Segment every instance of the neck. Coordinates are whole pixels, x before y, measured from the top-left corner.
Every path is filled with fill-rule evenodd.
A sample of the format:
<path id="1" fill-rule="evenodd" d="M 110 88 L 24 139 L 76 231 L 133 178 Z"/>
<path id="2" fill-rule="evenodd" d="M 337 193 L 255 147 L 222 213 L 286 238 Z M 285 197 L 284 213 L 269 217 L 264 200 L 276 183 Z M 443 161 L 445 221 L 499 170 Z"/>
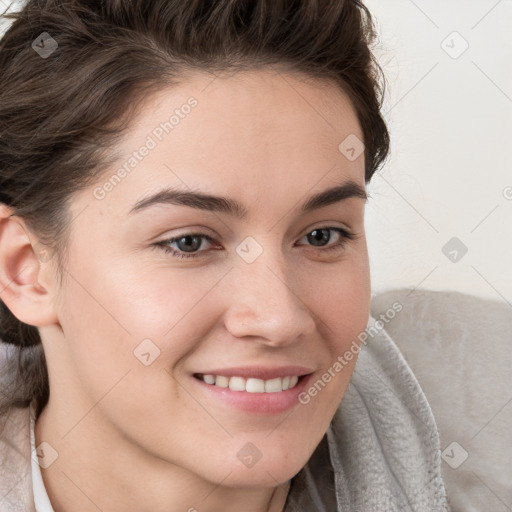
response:
<path id="1" fill-rule="evenodd" d="M 68 424 L 64 415 L 58 411 L 50 401 L 35 421 L 35 445 L 47 441 L 58 453 L 58 457 L 52 465 L 41 471 L 46 490 L 55 512 L 84 512 L 106 510 L 110 512 L 135 511 L 167 512 L 171 510 L 190 512 L 212 512 L 220 510 L 227 512 L 243 510 L 247 512 L 283 512 L 290 482 L 272 488 L 236 488 L 205 480 L 187 468 L 163 460 L 143 451 L 126 439 L 115 436 L 113 428 L 105 424 L 93 410 L 74 428 L 68 432 L 60 431 L 58 426 Z"/>

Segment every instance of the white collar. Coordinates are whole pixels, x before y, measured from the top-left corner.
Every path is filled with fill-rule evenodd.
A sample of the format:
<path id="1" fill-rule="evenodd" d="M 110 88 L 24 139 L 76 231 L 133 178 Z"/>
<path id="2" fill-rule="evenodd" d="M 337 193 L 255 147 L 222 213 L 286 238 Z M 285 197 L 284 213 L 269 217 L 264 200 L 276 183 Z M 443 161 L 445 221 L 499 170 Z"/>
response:
<path id="1" fill-rule="evenodd" d="M 36 411 L 34 402 L 32 402 L 30 406 L 30 427 L 31 449 L 31 455 L 32 481 L 35 509 L 36 512 L 54 512 L 44 485 L 35 447 L 35 432 L 34 434 Z"/>

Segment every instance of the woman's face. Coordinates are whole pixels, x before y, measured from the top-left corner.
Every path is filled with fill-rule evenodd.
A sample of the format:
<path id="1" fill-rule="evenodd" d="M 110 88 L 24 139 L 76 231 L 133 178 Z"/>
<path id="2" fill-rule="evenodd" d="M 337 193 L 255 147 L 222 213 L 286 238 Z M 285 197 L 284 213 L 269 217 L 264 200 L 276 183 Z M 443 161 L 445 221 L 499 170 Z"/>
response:
<path id="1" fill-rule="evenodd" d="M 348 97 L 329 83 L 307 82 L 297 75 L 257 71 L 215 78 L 197 74 L 184 85 L 163 90 L 147 100 L 120 146 L 120 161 L 95 185 L 81 192 L 73 199 L 70 247 L 64 282 L 54 305 L 59 325 L 40 328 L 49 366 L 52 404 L 66 411 L 65 425 L 59 425 L 68 442 L 79 443 L 94 438 L 99 446 L 121 447 L 145 461 L 158 459 L 212 482 L 241 487 L 274 486 L 291 478 L 301 469 L 321 440 L 347 388 L 357 358 L 336 365 L 364 329 L 369 316 L 370 290 L 368 258 L 364 229 L 364 197 L 336 192 L 311 202 L 320 193 L 350 182 L 364 190 L 364 159 L 360 146 L 363 135 Z M 292 389 L 282 391 L 284 377 L 304 376 Z M 346 240 L 343 229 L 354 237 Z"/>

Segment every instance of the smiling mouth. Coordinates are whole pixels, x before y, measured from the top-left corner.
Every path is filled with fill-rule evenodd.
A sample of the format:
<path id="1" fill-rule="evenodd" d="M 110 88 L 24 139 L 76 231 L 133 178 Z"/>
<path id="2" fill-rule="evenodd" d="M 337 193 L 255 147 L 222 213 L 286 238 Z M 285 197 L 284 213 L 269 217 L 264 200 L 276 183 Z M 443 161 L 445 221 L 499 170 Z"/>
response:
<path id="1" fill-rule="evenodd" d="M 195 378 L 204 382 L 207 384 L 221 388 L 228 388 L 233 391 L 238 391 L 252 393 L 273 393 L 285 391 L 293 389 L 304 376 L 290 375 L 292 376 L 281 377 L 265 380 L 257 378 L 247 378 L 236 376 L 229 377 L 220 375 L 204 374 L 194 374 Z"/>

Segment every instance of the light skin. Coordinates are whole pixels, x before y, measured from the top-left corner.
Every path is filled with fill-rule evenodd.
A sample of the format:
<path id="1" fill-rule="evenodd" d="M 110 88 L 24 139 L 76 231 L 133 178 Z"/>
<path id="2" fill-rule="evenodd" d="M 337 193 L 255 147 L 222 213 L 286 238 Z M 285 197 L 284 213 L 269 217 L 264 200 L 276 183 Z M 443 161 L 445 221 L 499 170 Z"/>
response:
<path id="1" fill-rule="evenodd" d="M 61 286 L 55 276 L 55 258 L 40 262 L 34 249 L 38 237 L 4 206 L 0 208 L 0 296 L 18 319 L 39 328 L 50 374 L 50 400 L 35 424 L 36 446 L 47 441 L 58 453 L 58 459 L 41 473 L 54 511 L 221 511 L 275 512 L 282 511 L 291 478 L 304 466 L 323 436 L 345 392 L 356 362 L 356 357 L 307 405 L 298 404 L 280 414 L 251 414 L 209 398 L 195 383 L 192 373 L 211 368 L 254 365 L 266 366 L 301 365 L 312 369 L 314 382 L 345 352 L 367 324 L 370 308 L 370 278 L 364 226 L 365 200 L 355 196 L 301 214 L 300 205 L 312 195 L 351 180 L 364 189 L 364 155 L 350 162 L 337 148 L 350 133 L 364 139 L 355 112 L 347 96 L 332 83 L 307 80 L 304 76 L 261 70 L 216 77 L 198 73 L 179 86 L 164 89 L 147 99 L 119 147 L 121 164 L 173 110 L 193 96 L 199 103 L 129 174 L 100 200 L 93 194 L 115 171 L 115 165 L 98 183 L 74 196 L 69 254 Z M 177 187 L 231 198 L 245 205 L 246 219 L 176 204 L 160 204 L 129 215 L 137 201 L 165 187 Z M 195 258 L 176 258 L 153 244 L 189 233 L 208 234 L 214 241 L 202 240 Z M 146 367 L 133 352 L 147 338 L 161 351 L 158 357 Z M 252 263 L 245 262 L 236 249 L 249 236 L 264 250 Z M 243 465 L 236 454 L 249 442 L 263 455 L 253 467 Z M 325 245 L 315 245 L 311 232 L 325 229 Z M 355 236 L 334 248 L 344 238 L 331 228 L 344 228 Z M 183 254 L 183 244 L 174 243 L 169 246 Z"/>

